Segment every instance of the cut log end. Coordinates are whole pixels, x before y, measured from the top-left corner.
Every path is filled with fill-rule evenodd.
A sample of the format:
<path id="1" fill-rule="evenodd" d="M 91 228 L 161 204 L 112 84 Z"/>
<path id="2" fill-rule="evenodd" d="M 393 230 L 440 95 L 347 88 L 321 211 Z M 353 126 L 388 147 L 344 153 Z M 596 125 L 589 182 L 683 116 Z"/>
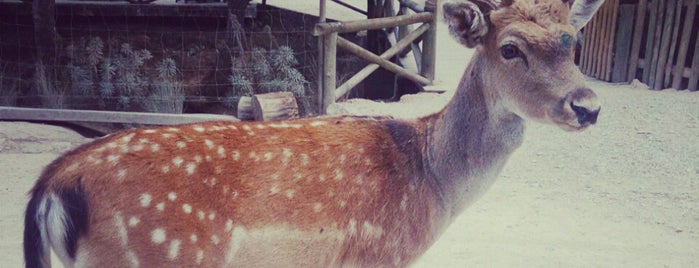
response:
<path id="1" fill-rule="evenodd" d="M 297 102 L 292 92 L 274 92 L 272 93 L 262 94 L 256 95 L 252 97 L 252 112 L 254 120 L 261 121 L 275 121 L 299 118 L 299 112 Z"/>

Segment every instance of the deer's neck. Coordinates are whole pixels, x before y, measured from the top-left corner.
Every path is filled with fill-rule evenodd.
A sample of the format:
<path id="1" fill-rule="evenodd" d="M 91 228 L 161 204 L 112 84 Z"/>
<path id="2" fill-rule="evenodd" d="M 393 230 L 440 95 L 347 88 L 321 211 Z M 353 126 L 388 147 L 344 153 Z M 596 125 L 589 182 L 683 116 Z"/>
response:
<path id="1" fill-rule="evenodd" d="M 453 98 L 441 112 L 433 116 L 423 119 L 426 126 L 426 135 L 427 143 L 424 155 L 427 171 L 432 173 L 434 188 L 439 192 L 452 219 L 477 198 L 490 186 L 504 165 L 511 152 L 521 144 L 524 126 L 521 118 L 506 109 L 488 87 L 489 82 L 496 78 L 489 77 L 484 73 L 486 65 L 482 57 L 477 53 L 471 61 Z"/>

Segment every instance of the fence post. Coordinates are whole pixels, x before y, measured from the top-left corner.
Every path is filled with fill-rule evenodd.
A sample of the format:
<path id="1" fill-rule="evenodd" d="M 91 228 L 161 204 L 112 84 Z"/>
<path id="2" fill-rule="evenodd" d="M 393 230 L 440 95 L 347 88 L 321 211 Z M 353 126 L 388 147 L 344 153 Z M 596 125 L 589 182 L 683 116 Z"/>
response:
<path id="1" fill-rule="evenodd" d="M 325 114 L 327 107 L 324 106 L 324 92 L 325 94 L 324 85 L 325 68 L 324 63 L 324 46 L 325 35 L 318 35 L 318 58 L 317 62 L 318 66 L 317 72 L 317 79 L 318 113 L 321 115 Z M 319 0 L 319 23 L 323 23 L 326 22 L 326 0 Z"/>
<path id="2" fill-rule="evenodd" d="M 420 69 L 421 75 L 428 79 L 428 80 L 433 81 L 435 76 L 436 48 L 436 44 L 437 40 L 436 35 L 437 31 L 438 13 L 439 0 L 427 0 L 425 3 L 425 11 L 432 12 L 433 16 L 432 24 L 430 22 L 430 28 L 424 35 L 422 42 L 423 42 L 421 67 Z"/>
<path id="3" fill-rule="evenodd" d="M 335 102 L 336 76 L 336 57 L 338 33 L 334 32 L 324 36 L 324 44 L 323 66 L 324 68 L 321 107 L 321 114 L 327 114 L 327 109 L 331 104 Z"/>

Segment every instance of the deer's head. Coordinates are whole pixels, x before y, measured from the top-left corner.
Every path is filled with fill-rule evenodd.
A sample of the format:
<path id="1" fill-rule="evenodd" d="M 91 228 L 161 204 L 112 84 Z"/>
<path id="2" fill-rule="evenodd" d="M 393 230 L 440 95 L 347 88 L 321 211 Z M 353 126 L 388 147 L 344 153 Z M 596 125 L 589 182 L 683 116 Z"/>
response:
<path id="1" fill-rule="evenodd" d="M 601 107 L 594 92 L 585 85 L 584 78 L 574 63 L 573 58 L 577 32 L 589 19 L 604 0 L 576 0 L 581 2 L 575 3 L 571 0 L 504 0 L 500 2 L 489 0 L 462 0 L 445 3 L 443 7 L 444 16 L 452 36 L 463 45 L 470 48 L 477 48 L 484 64 L 482 76 L 486 94 L 490 94 L 506 109 L 522 117 L 558 125 L 567 130 L 580 130 L 596 122 Z"/>

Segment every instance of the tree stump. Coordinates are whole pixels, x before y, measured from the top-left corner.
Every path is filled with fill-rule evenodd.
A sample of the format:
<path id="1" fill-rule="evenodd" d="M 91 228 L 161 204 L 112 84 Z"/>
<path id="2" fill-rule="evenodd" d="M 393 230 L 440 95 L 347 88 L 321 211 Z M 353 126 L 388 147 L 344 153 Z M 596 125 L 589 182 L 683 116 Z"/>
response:
<path id="1" fill-rule="evenodd" d="M 244 96 L 242 97 L 241 97 L 238 103 L 237 112 L 237 117 L 242 121 L 251 121 L 255 120 L 253 112 L 254 109 L 252 101 L 252 97 Z"/>
<path id="2" fill-rule="evenodd" d="M 298 105 L 292 92 L 274 92 L 272 93 L 262 94 L 256 95 L 252 97 L 253 110 L 254 120 L 270 121 L 274 121 L 298 118 L 299 116 Z"/>

